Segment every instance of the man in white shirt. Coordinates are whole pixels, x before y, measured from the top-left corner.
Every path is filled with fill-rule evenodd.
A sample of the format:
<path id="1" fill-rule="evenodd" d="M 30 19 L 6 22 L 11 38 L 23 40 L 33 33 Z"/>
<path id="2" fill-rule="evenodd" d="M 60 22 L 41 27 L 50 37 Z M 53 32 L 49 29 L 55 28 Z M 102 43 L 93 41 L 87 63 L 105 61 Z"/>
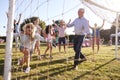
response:
<path id="1" fill-rule="evenodd" d="M 81 49 L 83 41 L 85 34 L 87 34 L 85 35 L 89 37 L 90 36 L 90 32 L 89 28 L 88 19 L 87 21 L 84 17 L 84 9 L 82 8 L 81 7 L 78 11 L 78 18 L 75 19 L 71 24 L 67 24 L 67 27 L 71 27 L 74 26 L 74 31 L 75 29 L 74 33 L 75 31 L 74 45 L 75 56 L 74 61 L 74 69 L 78 69 L 78 66 L 76 66 L 80 63 L 78 62 L 87 61 L 86 60 L 86 59 L 84 55 L 82 54 Z M 79 61 L 79 58 L 81 58 L 81 60 Z"/>

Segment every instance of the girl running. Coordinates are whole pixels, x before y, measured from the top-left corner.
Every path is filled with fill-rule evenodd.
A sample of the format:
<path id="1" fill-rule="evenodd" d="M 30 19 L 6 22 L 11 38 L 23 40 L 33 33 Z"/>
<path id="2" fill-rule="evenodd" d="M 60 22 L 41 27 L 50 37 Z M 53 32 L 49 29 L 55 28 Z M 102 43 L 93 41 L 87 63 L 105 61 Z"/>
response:
<path id="1" fill-rule="evenodd" d="M 39 18 L 37 17 L 33 17 L 33 21 L 32 21 L 35 26 L 35 33 L 39 34 L 40 36 L 41 34 L 42 29 L 39 25 Z M 35 44 L 35 48 L 34 51 L 35 53 L 37 49 L 38 59 L 41 59 L 40 50 L 40 41 L 38 39 Z"/>
<path id="2" fill-rule="evenodd" d="M 47 44 L 46 42 L 47 47 L 44 53 L 44 57 L 46 58 L 46 54 L 49 49 L 50 49 L 50 58 L 52 59 L 53 58 L 52 55 L 52 35 L 53 37 L 52 27 L 53 26 L 49 25 L 47 27 L 46 25 L 45 34 L 46 39 L 45 37 Z"/>
<path id="3" fill-rule="evenodd" d="M 38 40 L 45 41 L 44 38 L 34 32 L 35 30 L 34 31 L 35 27 L 32 23 L 27 23 L 29 24 L 25 24 L 23 28 L 23 32 L 13 34 L 15 35 L 13 36 L 20 36 L 20 51 L 24 54 L 23 58 L 19 59 L 18 61 L 18 65 L 24 65 L 22 64 L 26 63 L 27 67 L 25 71 L 25 73 L 29 73 L 30 69 L 30 56 L 32 53 L 35 46 L 35 42 Z"/>

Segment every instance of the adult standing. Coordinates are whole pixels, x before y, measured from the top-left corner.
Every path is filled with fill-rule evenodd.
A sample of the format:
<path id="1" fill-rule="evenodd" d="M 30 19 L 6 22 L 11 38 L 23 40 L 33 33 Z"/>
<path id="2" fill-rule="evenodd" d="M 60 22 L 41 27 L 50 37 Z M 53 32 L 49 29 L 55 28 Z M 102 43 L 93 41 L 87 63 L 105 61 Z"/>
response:
<path id="1" fill-rule="evenodd" d="M 84 55 L 82 54 L 81 49 L 83 41 L 85 34 L 87 34 L 85 35 L 89 37 L 90 35 L 90 33 L 88 21 L 85 17 L 84 19 L 84 14 L 85 10 L 82 8 L 81 7 L 78 11 L 78 18 L 75 19 L 71 24 L 67 24 L 68 27 L 70 27 L 74 26 L 74 31 L 75 29 L 74 33 L 75 31 L 74 44 L 74 49 L 75 53 L 74 62 L 74 69 L 78 69 L 79 59 L 80 58 L 81 58 L 80 63 L 82 61 L 86 61 L 86 59 Z"/>

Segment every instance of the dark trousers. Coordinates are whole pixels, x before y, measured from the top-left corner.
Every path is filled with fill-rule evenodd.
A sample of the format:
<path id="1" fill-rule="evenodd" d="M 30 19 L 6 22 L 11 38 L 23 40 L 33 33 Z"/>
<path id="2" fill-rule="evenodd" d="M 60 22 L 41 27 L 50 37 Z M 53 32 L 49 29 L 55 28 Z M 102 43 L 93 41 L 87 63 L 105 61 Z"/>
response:
<path id="1" fill-rule="evenodd" d="M 78 65 L 79 61 L 79 57 L 80 58 L 82 59 L 86 57 L 82 54 L 81 49 L 84 37 L 84 35 L 75 35 L 74 42 L 74 49 L 75 53 L 74 62 L 74 66 Z"/>

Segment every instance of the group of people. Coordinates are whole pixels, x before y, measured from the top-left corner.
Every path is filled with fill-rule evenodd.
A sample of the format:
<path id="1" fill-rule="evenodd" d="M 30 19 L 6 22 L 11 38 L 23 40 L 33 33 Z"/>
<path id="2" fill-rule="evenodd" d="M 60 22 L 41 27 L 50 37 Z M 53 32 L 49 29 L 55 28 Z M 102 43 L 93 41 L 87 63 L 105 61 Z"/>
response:
<path id="1" fill-rule="evenodd" d="M 58 44 L 59 50 L 60 53 L 61 51 L 61 45 L 65 46 L 64 47 L 64 51 L 66 54 L 66 47 L 65 32 L 66 26 L 64 21 L 62 20 L 60 20 L 60 25 L 56 24 L 53 19 L 53 25 L 47 25 L 45 29 L 43 31 L 42 29 L 39 25 L 39 19 L 38 17 L 34 17 L 32 21 L 30 23 L 26 23 L 22 28 L 22 30 L 21 32 L 18 28 L 20 28 L 15 26 L 14 36 L 16 44 L 16 50 L 18 47 L 18 43 L 20 48 L 20 50 L 24 55 L 24 57 L 19 59 L 18 61 L 18 65 L 23 65 L 25 62 L 27 65 L 27 67 L 25 71 L 27 74 L 30 70 L 30 61 L 32 58 L 32 54 L 33 52 L 38 54 L 38 59 L 41 59 L 40 48 L 40 41 L 46 42 L 46 46 L 47 46 L 43 55 L 41 56 L 45 58 L 46 58 L 47 55 L 46 54 L 49 49 L 50 49 L 49 55 L 51 60 L 53 58 L 52 53 L 52 48 L 53 44 L 54 46 L 58 46 L 56 45 Z M 19 25 L 18 22 L 14 22 L 15 23 L 13 24 L 18 26 Z M 44 35 L 42 36 L 41 37 L 41 32 Z M 19 44 L 19 40 L 17 39 L 20 39 L 20 44 Z M 19 21 L 21 17 L 21 16 L 20 14 Z M 58 38 L 58 43 L 57 41 L 56 39 Z M 15 30 L 19 30 L 20 31 L 17 31 Z"/>
<path id="2" fill-rule="evenodd" d="M 21 17 L 21 13 L 19 19 L 17 23 L 14 23 L 15 26 L 15 33 L 14 34 L 17 45 L 16 48 L 18 47 L 18 38 L 20 38 L 20 50 L 24 55 L 24 57 L 19 59 L 18 61 L 18 65 L 23 65 L 25 62 L 27 65 L 27 67 L 25 71 L 27 73 L 29 73 L 30 69 L 30 61 L 32 58 L 32 53 L 34 52 L 38 54 L 38 59 L 41 59 L 40 48 L 40 41 L 46 42 L 46 46 L 47 46 L 44 53 L 43 57 L 46 58 L 46 54 L 49 49 L 50 49 L 49 55 L 51 60 L 53 58 L 52 53 L 52 48 L 53 44 L 55 47 L 57 43 L 59 48 L 59 52 L 61 52 L 61 43 L 64 47 L 64 51 L 66 54 L 66 46 L 65 29 L 68 27 L 72 27 L 74 26 L 75 37 L 74 38 L 74 52 L 75 50 L 74 64 L 73 68 L 76 69 L 78 69 L 78 64 L 81 62 L 86 61 L 86 58 L 81 51 L 82 45 L 85 36 L 86 37 L 91 37 L 90 33 L 90 29 L 88 28 L 91 28 L 96 36 L 94 35 L 92 35 L 93 41 L 93 45 L 94 45 L 94 40 L 97 40 L 98 49 L 99 51 L 99 43 L 98 41 L 100 37 L 99 36 L 98 37 L 100 28 L 97 28 L 97 26 L 95 23 L 95 28 L 91 27 L 90 26 L 88 20 L 84 17 L 84 13 L 86 11 L 82 8 L 81 7 L 78 11 L 78 16 L 71 24 L 70 21 L 66 24 L 64 20 L 60 20 L 60 25 L 56 24 L 54 20 L 53 21 L 53 25 L 47 25 L 45 29 L 43 31 L 42 29 L 39 25 L 39 19 L 38 17 L 34 18 L 34 20 L 30 23 L 25 24 L 22 29 L 24 30 L 22 31 L 16 31 L 19 30 L 19 27 L 17 27 L 19 24 L 20 19 Z M 42 36 L 41 37 L 41 32 L 44 35 Z M 91 46 L 93 47 L 93 51 L 94 50 L 94 46 Z M 54 43 L 55 41 L 56 43 Z M 103 25 L 102 26 L 103 28 Z"/>

